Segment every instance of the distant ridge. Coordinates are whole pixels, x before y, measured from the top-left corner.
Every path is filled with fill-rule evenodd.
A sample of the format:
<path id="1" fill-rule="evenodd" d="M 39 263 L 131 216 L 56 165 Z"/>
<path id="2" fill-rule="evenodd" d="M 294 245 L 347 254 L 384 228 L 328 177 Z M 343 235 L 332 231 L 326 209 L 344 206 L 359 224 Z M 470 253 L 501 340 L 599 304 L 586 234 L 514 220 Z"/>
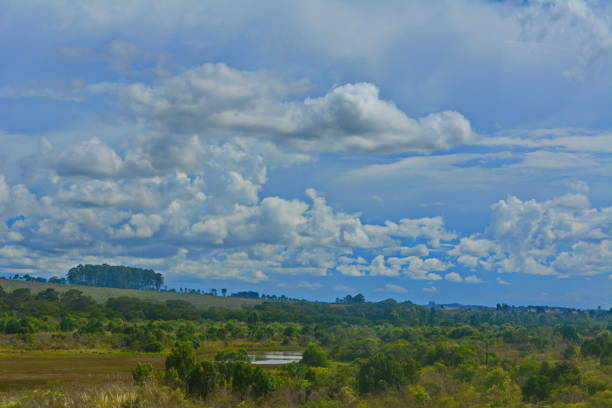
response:
<path id="1" fill-rule="evenodd" d="M 213 307 L 233 309 L 239 309 L 245 306 L 252 306 L 264 302 L 258 299 L 249 299 L 226 296 L 228 297 L 196 294 L 188 294 L 169 291 L 142 290 L 132 289 L 124 289 L 92 286 L 57 284 L 53 283 L 33 282 L 5 279 L 0 278 L 0 284 L 5 290 L 10 291 L 20 288 L 28 288 L 35 294 L 47 288 L 52 288 L 59 292 L 63 292 L 72 289 L 76 289 L 80 291 L 85 295 L 90 296 L 99 303 L 103 303 L 109 298 L 126 296 L 151 301 L 181 300 L 189 302 L 199 309 L 204 309 Z"/>

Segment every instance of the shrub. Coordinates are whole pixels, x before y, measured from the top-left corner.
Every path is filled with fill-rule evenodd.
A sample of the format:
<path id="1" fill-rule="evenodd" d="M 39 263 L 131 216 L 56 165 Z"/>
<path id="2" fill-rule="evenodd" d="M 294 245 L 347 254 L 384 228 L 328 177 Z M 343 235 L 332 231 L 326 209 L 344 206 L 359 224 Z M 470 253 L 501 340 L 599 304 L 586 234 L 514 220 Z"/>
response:
<path id="1" fill-rule="evenodd" d="M 132 371 L 132 375 L 133 379 L 136 384 L 141 384 L 148 379 L 152 377 L 154 370 L 153 366 L 149 363 L 145 362 L 139 362 L 136 366 Z"/>
<path id="2" fill-rule="evenodd" d="M 303 353 L 302 358 L 302 363 L 307 366 L 312 367 L 325 367 L 327 364 L 327 356 L 324 350 L 323 350 L 318 346 L 311 343 L 307 347 Z"/>

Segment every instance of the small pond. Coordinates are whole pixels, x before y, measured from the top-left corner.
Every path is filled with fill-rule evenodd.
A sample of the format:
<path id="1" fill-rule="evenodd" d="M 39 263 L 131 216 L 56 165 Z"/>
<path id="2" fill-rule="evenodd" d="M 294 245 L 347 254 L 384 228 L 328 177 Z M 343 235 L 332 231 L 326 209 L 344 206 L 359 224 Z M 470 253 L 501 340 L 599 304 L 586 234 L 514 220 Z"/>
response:
<path id="1" fill-rule="evenodd" d="M 266 351 L 264 352 L 259 352 L 249 353 L 252 360 L 252 364 L 257 365 L 278 365 L 285 364 L 293 362 L 299 362 L 302 358 L 302 352 L 282 351 Z"/>

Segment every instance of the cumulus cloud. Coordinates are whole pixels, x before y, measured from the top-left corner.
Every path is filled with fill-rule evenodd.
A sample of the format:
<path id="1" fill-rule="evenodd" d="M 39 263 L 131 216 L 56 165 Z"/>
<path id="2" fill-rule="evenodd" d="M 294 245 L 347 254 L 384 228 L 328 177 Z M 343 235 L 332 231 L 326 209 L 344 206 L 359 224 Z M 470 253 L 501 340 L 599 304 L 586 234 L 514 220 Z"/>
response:
<path id="1" fill-rule="evenodd" d="M 471 275 L 466 277 L 465 276 L 464 282 L 469 283 L 482 283 L 483 281 L 475 275 Z"/>
<path id="2" fill-rule="evenodd" d="M 513 196 L 492 205 L 491 222 L 483 233 L 473 235 L 461 239 L 455 247 L 449 251 L 449 255 L 456 256 L 459 263 L 474 268 L 492 269 L 502 272 L 518 272 L 532 274 L 565 276 L 602 274 L 607 271 L 612 260 L 612 208 L 592 208 L 587 197 L 581 194 L 571 193 L 541 203 L 535 200 L 523 201 Z"/>
<path id="3" fill-rule="evenodd" d="M 57 170 L 60 176 L 78 175 L 94 177 L 105 177 L 112 176 L 118 172 L 123 165 L 121 158 L 117 155 L 115 151 L 107 146 L 98 139 L 92 139 L 81 143 L 69 148 L 57 157 Z"/>
<path id="4" fill-rule="evenodd" d="M 288 101 L 285 96 L 304 90 L 304 82 L 284 83 L 266 73 L 239 71 L 220 63 L 213 63 L 189 70 L 151 86 L 140 83 L 127 86 L 120 91 L 121 100 L 137 119 L 156 124 L 163 133 L 180 134 L 198 134 L 207 138 L 234 136 L 238 135 L 271 140 L 289 150 L 308 153 L 332 152 L 365 152 L 388 153 L 413 151 L 428 152 L 473 142 L 476 138 L 469 121 L 459 113 L 452 111 L 434 113 L 419 119 L 410 118 L 392 103 L 379 99 L 379 89 L 371 83 L 348 84 L 336 87 L 321 97 L 309 97 L 299 101 Z"/>
<path id="5" fill-rule="evenodd" d="M 307 201 L 271 196 L 259 197 L 261 188 L 266 181 L 267 167 L 259 154 L 247 151 L 250 146 L 235 142 L 195 144 L 198 157 L 203 159 L 195 168 L 184 162 L 166 166 L 157 162 L 139 140 L 120 154 L 99 139 L 89 139 L 62 150 L 52 146 L 30 160 L 29 165 L 51 167 L 56 171 L 38 173 L 37 183 L 46 187 L 36 193 L 24 185 L 9 185 L 4 177 L 0 178 L 0 205 L 2 209 L 0 228 L 0 247 L 8 248 L 0 255 L 6 264 L 49 266 L 58 251 L 72 251 L 72 259 L 86 258 L 94 262 L 148 260 L 169 273 L 212 278 L 231 278 L 260 283 L 277 274 L 304 274 L 323 276 L 332 271 L 349 276 L 404 276 L 432 280 L 441 279 L 434 271 L 446 269 L 445 263 L 428 257 L 429 247 L 421 243 L 410 247 L 402 245 L 404 240 L 425 241 L 434 246 L 455 239 L 456 234 L 448 231 L 440 217 L 399 220 L 376 225 L 363 223 L 360 216 L 334 208 L 313 188 L 306 191 Z M 395 247 L 395 254 L 408 255 L 405 259 L 378 255 L 369 260 L 351 255 L 356 248 L 368 249 Z M 130 177 L 126 176 L 137 162 L 149 162 L 151 172 Z"/>
<path id="6" fill-rule="evenodd" d="M 449 281 L 452 282 L 463 282 L 463 278 L 458 273 L 454 272 L 449 272 L 451 273 L 446 274 L 444 278 Z"/>

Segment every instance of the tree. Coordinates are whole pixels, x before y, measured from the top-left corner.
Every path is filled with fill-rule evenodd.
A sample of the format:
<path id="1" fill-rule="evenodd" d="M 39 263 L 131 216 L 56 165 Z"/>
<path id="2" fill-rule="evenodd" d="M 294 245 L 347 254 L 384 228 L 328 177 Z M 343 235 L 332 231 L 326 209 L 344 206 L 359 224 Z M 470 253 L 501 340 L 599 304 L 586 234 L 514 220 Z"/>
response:
<path id="1" fill-rule="evenodd" d="M 382 353 L 377 353 L 360 366 L 357 378 L 358 386 L 360 393 L 367 393 L 384 391 L 389 388 L 398 388 L 405 383 L 405 379 L 403 371 L 399 363 L 393 360 L 389 355 Z"/>
<path id="2" fill-rule="evenodd" d="M 208 361 L 203 361 L 198 365 L 196 365 L 189 375 L 188 382 L 188 391 L 190 394 L 199 396 L 204 398 L 218 386 L 223 383 L 223 378 L 216 364 Z"/>
<path id="3" fill-rule="evenodd" d="M 577 353 L 575 347 L 571 344 L 564 349 L 562 356 L 564 358 L 562 359 L 569 360 L 573 358 L 576 357 Z"/>
<path id="4" fill-rule="evenodd" d="M 307 347 L 303 353 L 302 358 L 302 363 L 307 366 L 314 367 L 325 367 L 327 364 L 327 356 L 324 350 L 312 343 L 307 346 Z"/>
<path id="5" fill-rule="evenodd" d="M 270 394 L 275 390 L 276 386 L 273 375 L 269 372 L 258 367 L 255 367 L 255 370 L 253 371 L 251 383 L 251 393 L 254 398 L 264 397 Z"/>
<path id="6" fill-rule="evenodd" d="M 522 388 L 523 398 L 525 402 L 533 401 L 534 400 L 539 401 L 549 399 L 553 386 L 548 377 L 543 375 L 535 375 L 530 377 Z"/>
<path id="7" fill-rule="evenodd" d="M 141 384 L 148 379 L 152 377 L 154 369 L 152 365 L 146 362 L 139 362 L 136 366 L 132 371 L 132 375 L 133 379 L 136 384 Z"/>
<path id="8" fill-rule="evenodd" d="M 559 328 L 559 332 L 563 338 L 565 340 L 569 342 L 578 342 L 579 340 L 579 335 L 577 330 L 575 326 L 566 324 Z"/>
<path id="9" fill-rule="evenodd" d="M 227 291 L 229 291 L 225 288 L 222 288 L 221 291 L 223 296 L 225 297 L 227 295 Z"/>
<path id="10" fill-rule="evenodd" d="M 248 325 L 251 326 L 255 326 L 260 321 L 259 314 L 255 311 L 251 311 L 253 312 L 249 313 L 247 320 Z"/>
<path id="11" fill-rule="evenodd" d="M 165 366 L 166 370 L 175 369 L 180 379 L 185 383 L 197 365 L 196 354 L 194 348 L 189 342 L 184 341 L 182 342 L 177 342 L 166 359 Z"/>
<path id="12" fill-rule="evenodd" d="M 51 301 L 55 302 L 59 301 L 59 295 L 57 291 L 56 291 L 52 288 L 48 288 L 38 293 L 35 297 L 36 300 L 40 300 Z"/>
<path id="13" fill-rule="evenodd" d="M 101 265 L 79 265 L 69 270 L 67 276 L 68 283 L 85 285 L 134 289 L 152 289 L 159 290 L 163 285 L 164 280 L 162 274 L 156 273 L 152 270 L 122 266 L 113 266 L 105 264 Z"/>

